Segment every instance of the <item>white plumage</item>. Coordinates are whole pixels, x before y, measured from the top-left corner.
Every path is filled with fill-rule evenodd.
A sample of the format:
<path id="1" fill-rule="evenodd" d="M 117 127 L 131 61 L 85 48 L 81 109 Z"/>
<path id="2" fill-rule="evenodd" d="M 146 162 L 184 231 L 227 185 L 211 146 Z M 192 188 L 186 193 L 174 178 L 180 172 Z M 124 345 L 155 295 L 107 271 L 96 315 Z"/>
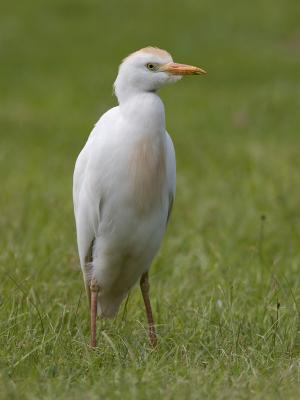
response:
<path id="1" fill-rule="evenodd" d="M 73 185 L 73 196 L 80 261 L 87 291 L 90 297 L 90 287 L 92 280 L 97 286 L 97 296 L 98 314 L 103 317 L 113 317 L 117 312 L 122 301 L 132 286 L 149 270 L 151 263 L 161 244 L 166 228 L 175 194 L 176 176 L 175 154 L 172 140 L 166 131 L 164 106 L 156 91 L 164 84 L 176 81 L 184 74 L 204 73 L 202 69 L 173 63 L 170 54 L 160 49 L 148 47 L 132 54 L 122 62 L 114 87 L 120 105 L 107 111 L 96 124 L 76 162 Z"/>

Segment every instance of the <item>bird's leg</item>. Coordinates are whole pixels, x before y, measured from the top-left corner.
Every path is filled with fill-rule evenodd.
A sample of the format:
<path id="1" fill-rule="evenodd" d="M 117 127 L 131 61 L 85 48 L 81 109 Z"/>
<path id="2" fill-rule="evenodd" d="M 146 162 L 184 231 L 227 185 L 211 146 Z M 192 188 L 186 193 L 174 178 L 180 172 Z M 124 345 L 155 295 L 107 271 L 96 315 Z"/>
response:
<path id="1" fill-rule="evenodd" d="M 157 343 L 157 338 L 155 328 L 152 311 L 149 294 L 149 289 L 150 287 L 148 277 L 148 272 L 145 272 L 142 276 L 140 280 L 140 285 L 143 298 L 146 310 L 147 320 L 148 318 L 149 333 L 149 337 L 152 347 L 155 347 Z"/>
<path id="2" fill-rule="evenodd" d="M 91 314 L 91 347 L 94 348 L 96 347 L 96 328 L 97 308 L 97 299 L 99 287 L 95 278 L 93 278 L 90 283 L 91 301 L 91 306 L 90 310 Z"/>

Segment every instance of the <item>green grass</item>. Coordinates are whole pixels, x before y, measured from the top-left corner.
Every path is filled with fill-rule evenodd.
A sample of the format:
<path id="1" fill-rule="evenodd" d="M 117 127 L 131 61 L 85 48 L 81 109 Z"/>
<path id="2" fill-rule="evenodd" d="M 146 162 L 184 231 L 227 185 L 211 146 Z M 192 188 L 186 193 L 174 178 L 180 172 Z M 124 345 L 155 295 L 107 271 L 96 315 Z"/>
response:
<path id="1" fill-rule="evenodd" d="M 0 244 L 0 398 L 7 399 L 250 399 L 298 399 L 300 395 L 300 277 L 299 273 L 300 255 L 300 135 L 300 10 L 298 1 L 255 0 L 251 2 L 174 1 L 166 3 L 159 1 L 106 2 L 57 0 L 44 2 L 29 0 L 19 4 L 7 2 L 0 5 L 0 177 L 1 181 L 0 212 L 1 239 Z M 177 61 L 199 65 L 208 70 L 209 76 L 188 78 L 162 92 L 166 107 L 168 129 L 174 138 L 178 164 L 177 196 L 171 222 L 162 249 L 151 270 L 151 292 L 159 336 L 159 347 L 153 352 L 148 345 L 144 310 L 139 290 L 134 291 L 116 319 L 98 324 L 99 347 L 96 352 L 89 349 L 89 321 L 77 253 L 71 196 L 71 184 L 74 161 L 94 123 L 105 110 L 113 105 L 112 86 L 120 60 L 130 52 L 149 44 L 168 49 Z"/>

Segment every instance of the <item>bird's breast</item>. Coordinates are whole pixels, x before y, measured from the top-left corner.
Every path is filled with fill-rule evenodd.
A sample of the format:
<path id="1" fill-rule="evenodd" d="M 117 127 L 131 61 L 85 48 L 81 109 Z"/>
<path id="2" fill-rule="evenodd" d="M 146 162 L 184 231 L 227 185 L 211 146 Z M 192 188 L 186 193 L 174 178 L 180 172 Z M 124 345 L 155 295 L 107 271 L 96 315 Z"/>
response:
<path id="1" fill-rule="evenodd" d="M 132 185 L 132 191 L 135 207 L 140 214 L 146 214 L 150 212 L 161 203 L 166 183 L 166 162 L 164 142 L 160 139 L 154 139 L 151 137 L 142 137 L 134 144 L 130 158 L 129 169 Z"/>

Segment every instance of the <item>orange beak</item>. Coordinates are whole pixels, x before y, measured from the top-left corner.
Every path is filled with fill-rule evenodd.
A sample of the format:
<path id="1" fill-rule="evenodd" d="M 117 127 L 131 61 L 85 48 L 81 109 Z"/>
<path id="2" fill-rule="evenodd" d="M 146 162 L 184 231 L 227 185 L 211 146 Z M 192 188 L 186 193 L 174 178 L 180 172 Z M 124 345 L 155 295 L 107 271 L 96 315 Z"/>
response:
<path id="1" fill-rule="evenodd" d="M 184 64 L 173 63 L 169 63 L 160 67 L 159 71 L 167 72 L 174 75 L 197 75 L 204 74 L 208 73 L 205 70 L 198 67 L 193 66 Z"/>

